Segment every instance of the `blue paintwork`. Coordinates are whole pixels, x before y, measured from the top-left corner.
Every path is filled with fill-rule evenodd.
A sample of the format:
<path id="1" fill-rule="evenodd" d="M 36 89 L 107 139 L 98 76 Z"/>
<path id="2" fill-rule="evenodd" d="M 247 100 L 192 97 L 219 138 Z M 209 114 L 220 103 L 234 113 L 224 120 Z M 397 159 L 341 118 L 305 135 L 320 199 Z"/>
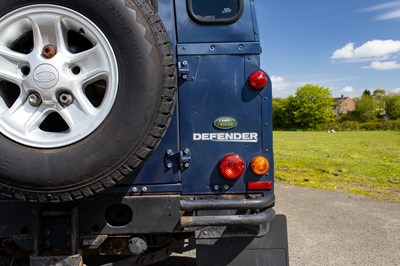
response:
<path id="1" fill-rule="evenodd" d="M 239 42 L 237 43 L 214 43 L 178 44 L 177 49 L 177 54 L 180 55 L 240 55 L 257 54 L 261 53 L 261 48 L 259 42 Z"/>
<path id="2" fill-rule="evenodd" d="M 177 29 L 178 43 L 211 43 L 216 42 L 216 43 L 239 42 L 252 42 L 256 41 L 256 30 L 254 27 L 252 10 L 251 9 L 251 2 L 254 1 L 246 0 L 244 2 L 244 12 L 240 20 L 233 24 L 229 25 L 201 25 L 197 24 L 191 20 L 187 12 L 186 0 L 175 0 L 176 10 L 176 14 L 178 14 L 176 22 Z"/>
<path id="3" fill-rule="evenodd" d="M 254 70 L 259 70 L 261 49 L 259 41 L 257 24 L 255 20 L 254 4 L 253 0 L 245 0 L 244 13 L 240 20 L 231 25 L 200 25 L 193 22 L 186 11 L 186 0 L 158 0 L 159 14 L 163 21 L 168 32 L 177 55 L 177 62 L 188 61 L 186 66 L 180 65 L 180 75 L 187 74 L 187 79 L 179 79 L 178 97 L 174 117 L 168 130 L 160 145 L 138 172 L 109 192 L 131 192 L 135 188 L 138 193 L 146 186 L 146 193 L 177 192 L 185 194 L 245 193 L 248 181 L 273 181 L 273 157 L 272 134 L 272 99 L 270 82 L 262 92 L 252 91 L 247 84 L 247 78 Z M 219 160 L 228 153 L 237 153 L 245 159 L 247 167 L 244 175 L 236 181 L 228 181 L 221 176 L 218 170 Z M 193 133 L 244 133 L 258 133 L 257 143 L 201 141 L 193 140 Z M 170 170 L 166 165 L 165 158 L 167 149 L 171 149 L 175 153 L 189 147 L 191 154 L 190 167 L 181 171 L 177 163 Z M 248 167 L 252 159 L 258 155 L 264 156 L 269 160 L 271 167 L 267 175 L 255 176 Z M 213 125 L 215 119 L 223 116 L 234 117 L 238 122 L 238 127 L 227 130 L 216 129 Z M 175 12 L 179 14 L 175 20 Z"/>

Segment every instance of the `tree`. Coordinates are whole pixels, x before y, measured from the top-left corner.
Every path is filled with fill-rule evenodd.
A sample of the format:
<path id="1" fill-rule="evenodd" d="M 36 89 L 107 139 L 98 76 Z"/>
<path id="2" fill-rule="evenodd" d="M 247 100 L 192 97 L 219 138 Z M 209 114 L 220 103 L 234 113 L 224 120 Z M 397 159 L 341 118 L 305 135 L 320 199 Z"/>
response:
<path id="1" fill-rule="evenodd" d="M 363 94 L 361 95 L 364 96 L 371 96 L 371 94 L 370 90 L 364 90 Z"/>
<path id="2" fill-rule="evenodd" d="M 376 89 L 375 91 L 374 89 L 373 96 L 379 99 L 384 97 L 386 95 L 386 91 L 383 89 Z"/>
<path id="3" fill-rule="evenodd" d="M 386 91 L 383 89 L 375 89 L 373 93 L 373 97 L 375 101 L 376 108 L 376 112 L 378 117 L 384 117 L 386 113 L 385 110 L 385 101 Z"/>
<path id="4" fill-rule="evenodd" d="M 387 117 L 394 120 L 395 119 L 399 119 L 400 117 L 400 93 L 394 93 L 386 96 L 385 107 L 385 109 Z"/>
<path id="5" fill-rule="evenodd" d="M 287 99 L 279 98 L 273 98 L 273 114 L 272 112 L 273 120 L 273 127 L 276 129 L 287 129 L 291 127 L 292 127 L 293 123 L 292 122 L 291 116 L 287 109 L 288 109 L 288 101 Z"/>
<path id="6" fill-rule="evenodd" d="M 306 84 L 302 87 L 298 88 L 295 95 L 288 97 L 288 110 L 291 114 L 296 127 L 304 129 L 315 129 L 319 127 L 332 121 L 334 117 L 334 113 L 332 108 L 334 104 L 332 96 L 328 88 L 321 87 L 317 85 Z"/>
<path id="7" fill-rule="evenodd" d="M 355 116 L 359 122 L 364 122 L 372 120 L 376 118 L 376 104 L 373 98 L 369 93 L 364 93 L 368 90 L 365 90 L 361 97 L 356 100 L 357 104 L 355 112 Z"/>

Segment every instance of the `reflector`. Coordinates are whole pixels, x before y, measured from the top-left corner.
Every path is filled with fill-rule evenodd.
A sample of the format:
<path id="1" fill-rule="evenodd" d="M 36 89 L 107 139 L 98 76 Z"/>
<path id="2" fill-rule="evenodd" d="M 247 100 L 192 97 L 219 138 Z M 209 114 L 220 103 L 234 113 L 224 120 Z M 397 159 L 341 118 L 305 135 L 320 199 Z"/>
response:
<path id="1" fill-rule="evenodd" d="M 248 182 L 248 186 L 247 184 L 248 190 L 272 190 L 273 186 L 273 182 L 271 181 L 267 181 L 263 182 Z"/>

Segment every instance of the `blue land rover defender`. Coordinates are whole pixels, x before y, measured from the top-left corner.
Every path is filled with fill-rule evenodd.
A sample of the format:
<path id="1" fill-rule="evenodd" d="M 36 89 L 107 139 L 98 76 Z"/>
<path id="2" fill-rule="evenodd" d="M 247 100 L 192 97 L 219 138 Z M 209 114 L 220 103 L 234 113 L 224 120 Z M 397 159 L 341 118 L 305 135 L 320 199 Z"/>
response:
<path id="1" fill-rule="evenodd" d="M 271 108 L 272 103 L 271 86 L 267 75 L 260 68 L 261 50 L 253 0 L 0 0 L 0 265 L 148 265 L 161 261 L 173 253 L 196 248 L 196 265 L 288 265 L 287 231 L 285 217 L 275 213 Z"/>

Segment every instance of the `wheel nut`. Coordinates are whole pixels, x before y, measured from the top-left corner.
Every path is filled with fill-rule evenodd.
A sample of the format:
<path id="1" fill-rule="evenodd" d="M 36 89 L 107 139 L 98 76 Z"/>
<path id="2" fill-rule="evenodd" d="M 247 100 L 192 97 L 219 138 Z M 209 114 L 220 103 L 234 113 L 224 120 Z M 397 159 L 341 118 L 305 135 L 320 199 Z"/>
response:
<path id="1" fill-rule="evenodd" d="M 28 98 L 29 104 L 32 106 L 36 107 L 40 105 L 42 101 L 41 98 L 41 97 L 39 93 L 31 93 Z"/>
<path id="2" fill-rule="evenodd" d="M 60 104 L 62 104 L 64 106 L 68 106 L 73 103 L 73 98 L 71 94 L 67 93 L 62 93 L 61 95 L 60 93 L 59 100 Z"/>
<path id="3" fill-rule="evenodd" d="M 57 51 L 56 47 L 50 44 L 49 44 L 45 46 L 44 45 L 42 52 L 42 56 L 47 59 L 51 59 L 52 58 L 56 55 Z"/>

